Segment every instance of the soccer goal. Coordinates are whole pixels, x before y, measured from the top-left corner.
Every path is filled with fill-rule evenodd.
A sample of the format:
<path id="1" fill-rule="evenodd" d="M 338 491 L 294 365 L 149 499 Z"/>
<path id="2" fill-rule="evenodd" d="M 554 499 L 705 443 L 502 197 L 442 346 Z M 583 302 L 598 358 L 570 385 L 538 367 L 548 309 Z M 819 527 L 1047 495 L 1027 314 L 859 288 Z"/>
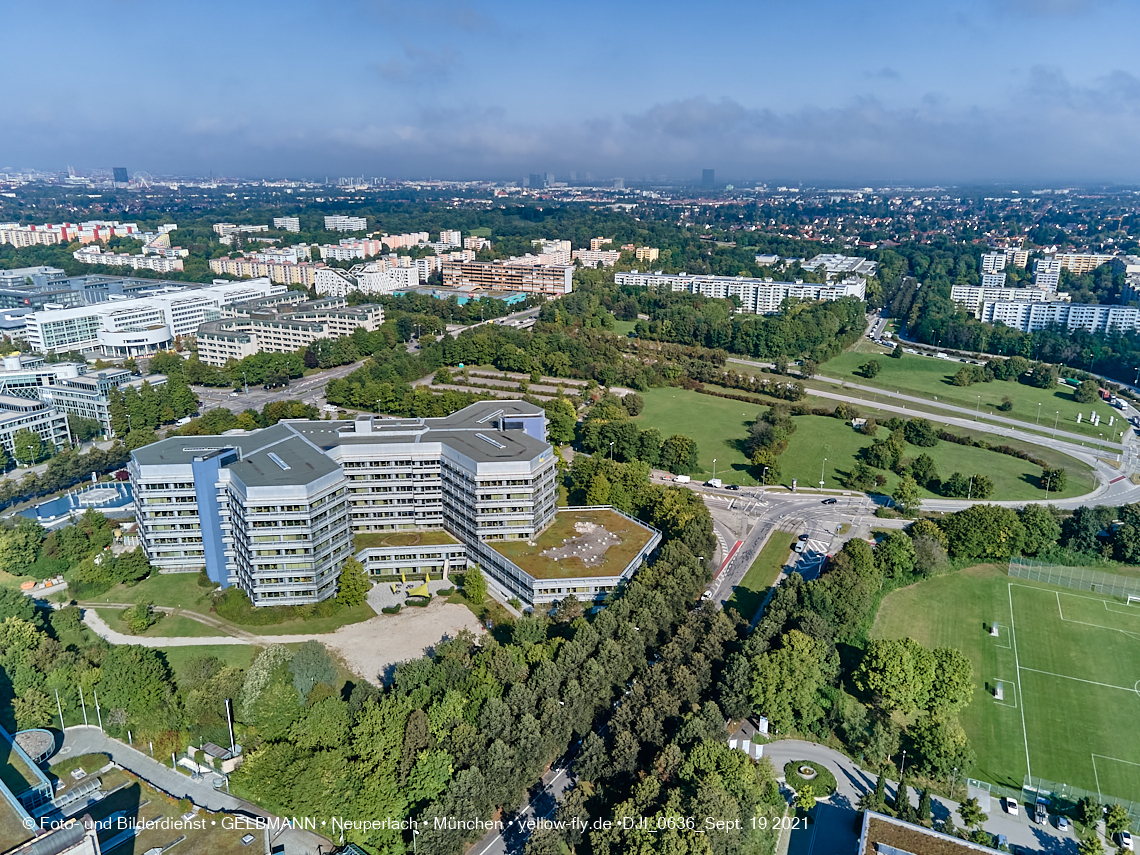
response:
<path id="1" fill-rule="evenodd" d="M 1140 604 L 1140 596 L 1127 595 L 1126 605 L 1130 606 L 1134 604 Z"/>

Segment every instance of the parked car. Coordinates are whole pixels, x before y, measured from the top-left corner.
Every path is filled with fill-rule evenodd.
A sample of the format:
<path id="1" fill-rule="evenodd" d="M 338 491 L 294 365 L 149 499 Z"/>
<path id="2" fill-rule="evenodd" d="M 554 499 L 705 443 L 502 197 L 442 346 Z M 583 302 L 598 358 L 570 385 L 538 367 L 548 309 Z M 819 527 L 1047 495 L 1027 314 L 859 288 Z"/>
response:
<path id="1" fill-rule="evenodd" d="M 1121 831 L 1117 836 L 1117 840 L 1120 847 L 1130 852 L 1133 851 L 1133 841 L 1130 832 L 1126 831 Z"/>
<path id="2" fill-rule="evenodd" d="M 1042 824 L 1046 824 L 1047 818 L 1046 802 L 1042 799 L 1038 799 L 1035 806 L 1035 813 L 1034 818 L 1037 823 Z"/>
<path id="3" fill-rule="evenodd" d="M 1015 800 L 1006 797 L 1005 801 L 1005 805 L 1007 813 L 1012 816 L 1019 816 L 1019 803 Z"/>
<path id="4" fill-rule="evenodd" d="M 1067 831 L 1070 825 L 1069 820 L 1066 816 L 1060 815 L 1057 818 L 1057 828 L 1061 831 Z"/>

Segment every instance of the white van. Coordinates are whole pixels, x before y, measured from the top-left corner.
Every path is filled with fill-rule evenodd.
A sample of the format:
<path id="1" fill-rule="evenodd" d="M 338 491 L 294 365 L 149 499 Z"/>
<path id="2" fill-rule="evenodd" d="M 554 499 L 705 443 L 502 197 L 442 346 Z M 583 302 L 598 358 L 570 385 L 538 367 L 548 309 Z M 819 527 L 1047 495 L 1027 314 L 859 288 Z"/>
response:
<path id="1" fill-rule="evenodd" d="M 685 484 L 691 482 L 691 476 L 687 475 L 679 475 L 674 478 L 675 483 Z"/>
<path id="2" fill-rule="evenodd" d="M 706 481 L 706 486 L 717 488 L 722 488 L 723 484 L 721 479 L 713 478 Z"/>

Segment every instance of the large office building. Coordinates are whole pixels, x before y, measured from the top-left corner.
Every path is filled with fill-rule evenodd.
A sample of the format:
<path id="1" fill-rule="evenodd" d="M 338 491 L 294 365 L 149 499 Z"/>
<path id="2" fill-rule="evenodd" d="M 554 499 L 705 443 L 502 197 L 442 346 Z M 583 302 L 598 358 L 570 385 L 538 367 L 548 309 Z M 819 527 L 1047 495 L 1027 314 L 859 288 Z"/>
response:
<path id="1" fill-rule="evenodd" d="M 573 292 L 573 267 L 568 265 L 555 265 L 529 264 L 513 259 L 506 261 L 479 262 L 475 261 L 445 261 L 442 268 L 443 284 L 450 287 L 547 294 L 553 296 L 559 296 Z"/>
<path id="2" fill-rule="evenodd" d="M 951 291 L 951 299 L 980 319 L 983 305 L 988 302 L 1067 302 L 1070 298 L 1067 293 L 1059 293 L 1036 287 L 1001 287 L 954 285 Z"/>
<path id="3" fill-rule="evenodd" d="M 877 272 L 878 262 L 861 257 L 838 254 L 824 253 L 815 256 L 803 264 L 803 269 L 814 271 L 823 268 L 828 280 L 838 276 L 847 277 L 851 276 L 872 277 Z"/>
<path id="4" fill-rule="evenodd" d="M 262 279 L 243 282 L 223 282 L 197 288 L 163 289 L 144 297 L 108 301 L 89 306 L 38 311 L 32 314 L 27 324 L 27 342 L 39 353 L 64 352 L 73 350 L 94 352 L 104 356 L 125 357 L 148 355 L 171 346 L 177 337 L 194 335 L 202 322 L 219 317 L 222 307 L 284 292 L 286 287 Z"/>
<path id="5" fill-rule="evenodd" d="M 980 320 L 991 323 L 999 323 L 1026 332 L 1053 327 L 1074 330 L 1078 329 L 1093 333 L 1130 332 L 1140 328 L 1140 310 L 1133 306 L 1077 304 L 1057 301 L 1042 302 L 1002 301 L 983 303 L 979 315 Z"/>
<path id="6" fill-rule="evenodd" d="M 15 437 L 21 431 L 27 430 L 38 435 L 47 449 L 58 449 L 68 442 L 70 438 L 68 423 L 65 415 L 42 401 L 0 394 L 0 444 L 10 457 L 27 466 L 31 461 L 19 459 L 15 444 Z"/>
<path id="7" fill-rule="evenodd" d="M 661 539 L 657 532 L 610 509 L 560 512 L 561 526 L 556 524 L 556 457 L 546 438 L 546 420 L 542 408 L 518 401 L 481 401 L 445 418 L 389 419 L 367 415 L 349 421 L 285 421 L 264 430 L 215 436 L 173 437 L 134 451 L 129 465 L 142 544 L 151 563 L 164 570 L 204 570 L 219 584 L 240 586 L 256 605 L 312 603 L 332 596 L 343 561 L 355 553 L 375 575 L 463 568 L 469 560 L 477 561 L 502 593 L 533 603 L 550 603 L 572 592 L 587 600 L 605 595 L 636 570 Z M 571 557 L 565 540 L 594 537 L 592 561 Z M 606 557 L 608 543 L 626 545 Z"/>
<path id="8" fill-rule="evenodd" d="M 825 283 L 783 282 L 766 279 L 704 275 L 649 273 L 630 272 L 615 274 L 615 284 L 669 290 L 676 292 L 684 291 L 713 298 L 738 297 L 741 303 L 740 312 L 748 314 L 772 314 L 778 312 L 784 299 L 831 301 L 847 297 L 854 297 L 861 300 L 865 297 L 866 282 L 862 277 L 853 276 L 838 282 Z"/>
<path id="9" fill-rule="evenodd" d="M 298 292 L 284 294 L 233 306 L 223 311 L 227 318 L 202 324 L 198 329 L 196 339 L 199 359 L 206 364 L 222 367 L 231 359 L 238 360 L 258 352 L 291 353 L 322 338 L 332 339 L 352 334 L 358 327 L 373 332 L 384 322 L 383 308 L 373 305 L 348 306 L 343 297 L 304 302 L 305 294 Z"/>

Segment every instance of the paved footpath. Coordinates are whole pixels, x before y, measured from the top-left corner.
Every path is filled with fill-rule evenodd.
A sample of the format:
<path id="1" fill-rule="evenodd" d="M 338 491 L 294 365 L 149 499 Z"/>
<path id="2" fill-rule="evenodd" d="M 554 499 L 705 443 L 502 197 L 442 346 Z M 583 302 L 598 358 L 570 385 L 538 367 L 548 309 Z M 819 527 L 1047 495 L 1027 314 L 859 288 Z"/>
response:
<path id="1" fill-rule="evenodd" d="M 112 761 L 158 789 L 178 799 L 187 798 L 197 805 L 211 811 L 241 812 L 264 818 L 273 818 L 272 814 L 253 804 L 224 791 L 216 790 L 204 781 L 194 781 L 187 775 L 169 768 L 143 753 L 109 736 L 96 726 L 80 725 L 66 728 L 63 747 L 48 763 L 57 763 L 83 754 L 100 753 L 108 755 Z M 315 834 L 297 829 L 285 829 L 272 839 L 273 846 L 284 846 L 284 855 L 316 855 L 322 845 L 327 852 L 331 848 L 330 841 Z"/>

